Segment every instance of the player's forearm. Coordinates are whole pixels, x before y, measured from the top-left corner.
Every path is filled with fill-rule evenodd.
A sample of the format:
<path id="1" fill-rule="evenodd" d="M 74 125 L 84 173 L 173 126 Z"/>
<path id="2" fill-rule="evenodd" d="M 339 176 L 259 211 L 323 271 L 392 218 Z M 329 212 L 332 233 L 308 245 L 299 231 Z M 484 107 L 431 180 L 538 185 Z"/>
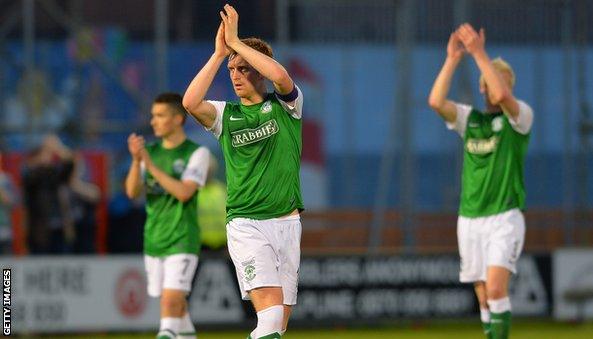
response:
<path id="1" fill-rule="evenodd" d="M 437 111 L 442 108 L 446 101 L 450 90 L 450 86 L 453 78 L 454 73 L 461 59 L 450 58 L 448 57 L 445 62 L 434 83 L 430 93 L 428 102 L 431 108 Z"/>
<path id="2" fill-rule="evenodd" d="M 188 200 L 192 197 L 195 192 L 194 188 L 189 187 L 182 182 L 170 176 L 161 170 L 153 164 L 148 166 L 147 165 L 147 170 L 151 173 L 153 177 L 160 185 L 164 189 L 170 194 L 180 201 L 184 202 Z"/>
<path id="3" fill-rule="evenodd" d="M 140 195 L 142 187 L 142 180 L 141 175 L 140 162 L 134 159 L 133 162 L 128 173 L 125 183 L 126 194 L 130 199 L 136 198 Z"/>
<path id="4" fill-rule="evenodd" d="M 495 68 L 485 50 L 482 50 L 473 54 L 474 59 L 483 76 L 487 86 L 488 86 L 489 96 L 492 103 L 496 105 L 500 103 L 511 95 L 510 90 Z"/>
<path id="5" fill-rule="evenodd" d="M 213 54 L 207 62 L 190 83 L 183 97 L 183 106 L 192 114 L 197 110 L 204 99 L 207 92 L 212 83 L 214 78 L 225 58 L 224 55 Z"/>
<path id="6" fill-rule="evenodd" d="M 285 68 L 275 60 L 260 52 L 248 46 L 244 43 L 238 40 L 232 46 L 228 46 L 240 55 L 254 68 L 263 76 L 274 83 L 280 90 L 280 94 L 286 94 L 293 90 L 293 82 Z"/>

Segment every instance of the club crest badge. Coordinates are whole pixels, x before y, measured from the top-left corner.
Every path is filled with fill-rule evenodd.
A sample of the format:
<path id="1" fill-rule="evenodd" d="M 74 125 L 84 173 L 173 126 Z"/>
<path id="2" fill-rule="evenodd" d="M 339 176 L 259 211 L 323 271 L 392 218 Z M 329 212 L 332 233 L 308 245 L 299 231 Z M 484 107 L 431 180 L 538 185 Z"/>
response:
<path id="1" fill-rule="evenodd" d="M 176 159 L 173 163 L 173 170 L 175 174 L 182 174 L 185 168 L 185 161 L 182 159 Z"/>
<path id="2" fill-rule="evenodd" d="M 260 109 L 263 114 L 266 114 L 271 112 L 272 110 L 272 105 L 270 101 L 265 101 L 267 102 L 264 102 Z"/>
<path id="3" fill-rule="evenodd" d="M 492 121 L 492 131 L 494 132 L 498 132 L 502 130 L 503 126 L 503 120 L 501 116 L 494 118 Z"/>

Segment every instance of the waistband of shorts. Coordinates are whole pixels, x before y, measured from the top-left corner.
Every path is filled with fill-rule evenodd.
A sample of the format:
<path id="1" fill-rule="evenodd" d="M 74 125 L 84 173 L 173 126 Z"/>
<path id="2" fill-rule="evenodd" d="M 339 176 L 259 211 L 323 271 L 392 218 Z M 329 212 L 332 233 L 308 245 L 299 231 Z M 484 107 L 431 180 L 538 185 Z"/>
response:
<path id="1" fill-rule="evenodd" d="M 234 222 L 238 222 L 242 220 L 253 221 L 291 221 L 300 220 L 300 214 L 295 214 L 297 215 L 288 215 L 274 218 L 264 219 L 257 219 L 242 217 L 237 217 L 232 219 L 229 223 Z"/>

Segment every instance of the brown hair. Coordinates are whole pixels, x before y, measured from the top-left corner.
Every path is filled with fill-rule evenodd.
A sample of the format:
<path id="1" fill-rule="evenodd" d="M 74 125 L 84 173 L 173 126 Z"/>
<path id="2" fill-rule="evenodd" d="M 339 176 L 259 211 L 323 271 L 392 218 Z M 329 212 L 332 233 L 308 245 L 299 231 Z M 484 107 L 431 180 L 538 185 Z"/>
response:
<path id="1" fill-rule="evenodd" d="M 171 92 L 160 93 L 154 100 L 153 103 L 161 103 L 169 105 L 172 109 L 173 113 L 181 115 L 183 119 L 181 124 L 185 123 L 186 117 L 187 112 L 182 103 L 182 98 L 179 94 Z"/>
<path id="2" fill-rule="evenodd" d="M 254 37 L 250 37 L 248 38 L 244 38 L 240 40 L 248 46 L 262 53 L 271 58 L 273 58 L 273 51 L 271 46 L 265 41 L 259 38 Z M 234 57 L 237 53 L 236 52 L 232 52 L 230 56 L 230 58 Z"/>

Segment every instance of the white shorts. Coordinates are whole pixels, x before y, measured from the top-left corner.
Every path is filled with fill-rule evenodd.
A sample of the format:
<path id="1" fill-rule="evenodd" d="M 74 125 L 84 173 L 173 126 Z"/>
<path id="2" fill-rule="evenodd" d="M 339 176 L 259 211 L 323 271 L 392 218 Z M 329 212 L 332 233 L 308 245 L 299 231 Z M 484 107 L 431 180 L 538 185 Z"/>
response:
<path id="1" fill-rule="evenodd" d="M 299 215 L 263 220 L 256 220 L 244 218 L 234 218 L 227 225 L 228 250 L 235 267 L 241 293 L 244 300 L 249 300 L 248 292 L 259 287 L 282 287 L 283 295 L 283 305 L 295 305 L 297 297 L 298 273 L 300 262 L 300 245 L 302 228 Z"/>
<path id="2" fill-rule="evenodd" d="M 144 256 L 145 268 L 147 275 L 147 291 L 149 296 L 156 297 L 160 297 L 162 290 L 167 289 L 178 290 L 190 292 L 192 287 L 194 277 L 198 263 L 198 256 L 194 254 L 175 254 L 162 257 L 155 257 L 147 255 Z"/>
<path id="3" fill-rule="evenodd" d="M 485 217 L 470 218 L 459 216 L 457 228 L 458 245 L 461 262 L 460 267 L 460 282 L 467 282 L 486 281 L 487 267 L 492 266 L 503 267 L 516 274 L 516 263 L 522 251 L 525 234 L 525 222 L 522 212 L 518 209 L 513 209 L 502 213 Z"/>

